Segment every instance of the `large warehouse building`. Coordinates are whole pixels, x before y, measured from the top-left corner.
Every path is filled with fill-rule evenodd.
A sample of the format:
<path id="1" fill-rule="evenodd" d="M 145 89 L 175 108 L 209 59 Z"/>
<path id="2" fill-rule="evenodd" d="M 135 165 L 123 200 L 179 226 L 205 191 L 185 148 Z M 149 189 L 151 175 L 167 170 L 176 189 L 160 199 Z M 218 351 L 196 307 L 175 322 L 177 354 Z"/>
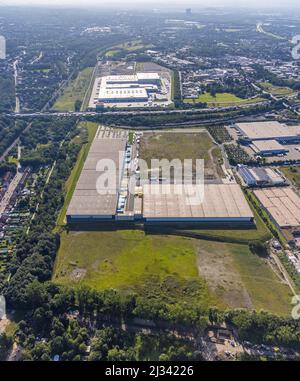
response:
<path id="1" fill-rule="evenodd" d="M 290 126 L 274 121 L 269 121 L 267 122 L 237 123 L 233 126 L 237 130 L 238 140 L 241 144 L 248 145 L 253 149 L 255 156 L 267 157 L 280 156 L 284 156 L 288 154 L 292 154 L 292 160 L 297 160 L 297 154 L 294 158 L 294 148 L 288 145 L 298 144 L 300 141 L 300 125 Z"/>
<path id="2" fill-rule="evenodd" d="M 204 188 L 203 199 L 201 199 L 201 192 L 196 192 L 199 185 L 155 184 L 144 185 L 143 194 L 143 216 L 146 224 L 175 223 L 234 224 L 245 225 L 252 225 L 254 222 L 254 216 L 238 184 L 204 184 Z"/>
<path id="3" fill-rule="evenodd" d="M 116 212 L 119 194 L 120 180 L 120 173 L 122 172 L 125 159 L 125 150 L 127 142 L 127 133 L 124 131 L 119 131 L 103 127 L 98 130 L 90 149 L 67 211 L 67 222 L 70 223 L 88 221 L 86 222 L 109 220 L 113 220 Z M 99 163 L 100 159 L 109 160 L 114 164 L 116 170 L 111 170 L 111 185 L 103 184 L 98 180 L 105 169 L 107 176 L 110 176 L 109 167 L 99 168 Z"/>
<path id="4" fill-rule="evenodd" d="M 300 228 L 300 197 L 295 193 L 291 187 L 283 187 L 281 188 L 272 188 L 255 190 L 254 193 L 257 198 L 258 198 L 262 205 L 268 212 L 273 219 L 280 228 Z"/>
<path id="5" fill-rule="evenodd" d="M 104 76 L 96 79 L 96 83 L 97 89 L 96 89 L 94 101 L 101 103 L 115 103 L 138 102 L 147 102 L 149 99 L 151 94 L 157 93 L 161 87 L 161 79 L 158 73 L 155 72 L 151 73 L 141 73 L 139 72 L 133 75 L 116 75 Z"/>
<path id="6" fill-rule="evenodd" d="M 231 226 L 250 226 L 254 224 L 254 216 L 239 185 L 235 183 L 223 184 L 157 184 L 149 183 L 137 185 L 133 183 L 133 194 L 129 192 L 131 181 L 130 173 L 135 173 L 135 169 L 138 164 L 136 159 L 134 146 L 128 142 L 128 133 L 123 131 L 102 126 L 97 132 L 85 162 L 66 214 L 68 224 L 87 223 L 111 223 L 115 224 L 124 223 L 143 223 L 149 225 L 168 224 L 172 226 L 207 224 Z M 109 178 L 112 182 L 108 184 L 105 178 Z"/>
<path id="7" fill-rule="evenodd" d="M 286 180 L 282 174 L 276 169 L 265 167 L 247 167 L 249 166 L 239 164 L 237 167 L 238 171 L 238 174 L 242 179 L 245 184 L 250 187 L 259 187 L 286 185 Z"/>
<path id="8" fill-rule="evenodd" d="M 289 152 L 289 150 L 284 146 L 279 143 L 275 140 L 258 140 L 253 142 L 252 147 L 256 154 L 264 157 L 278 155 L 283 155 Z"/>
<path id="9" fill-rule="evenodd" d="M 251 141 L 251 142 L 258 141 L 274 140 L 282 144 L 292 143 L 296 143 L 300 142 L 300 125 L 294 126 L 288 126 L 280 123 L 276 121 L 270 121 L 268 122 L 263 122 L 241 123 L 236 123 L 235 126 L 241 138 Z"/>

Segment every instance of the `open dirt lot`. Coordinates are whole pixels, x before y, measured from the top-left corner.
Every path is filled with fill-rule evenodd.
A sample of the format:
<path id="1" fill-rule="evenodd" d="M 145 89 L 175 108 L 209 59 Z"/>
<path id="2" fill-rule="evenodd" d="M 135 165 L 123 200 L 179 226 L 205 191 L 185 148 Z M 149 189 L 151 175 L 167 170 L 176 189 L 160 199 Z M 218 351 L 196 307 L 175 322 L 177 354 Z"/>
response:
<path id="1" fill-rule="evenodd" d="M 144 159 L 152 170 L 151 159 L 166 159 L 170 161 L 177 158 L 183 162 L 186 159 L 192 159 L 194 163 L 196 159 L 204 159 L 205 173 L 205 179 L 220 182 L 220 180 L 224 175 L 221 165 L 223 161 L 221 150 L 212 140 L 206 129 L 201 129 L 197 132 L 165 132 L 161 131 L 157 132 L 147 132 L 143 134 L 140 147 L 140 158 Z"/>

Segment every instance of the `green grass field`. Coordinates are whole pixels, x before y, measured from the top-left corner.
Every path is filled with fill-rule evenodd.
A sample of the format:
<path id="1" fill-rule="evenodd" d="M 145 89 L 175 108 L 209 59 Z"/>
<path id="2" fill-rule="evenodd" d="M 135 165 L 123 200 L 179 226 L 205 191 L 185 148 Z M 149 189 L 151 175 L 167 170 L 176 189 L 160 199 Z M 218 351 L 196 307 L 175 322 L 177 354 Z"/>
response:
<path id="1" fill-rule="evenodd" d="M 83 166 L 88 153 L 92 142 L 97 131 L 98 125 L 97 123 L 87 122 L 81 122 L 80 126 L 87 129 L 88 137 L 88 142 L 83 145 L 79 153 L 78 158 L 74 167 L 65 185 L 65 199 L 64 204 L 61 210 L 57 220 L 57 225 L 61 226 L 65 224 L 65 217 L 68 206 L 70 202 L 78 180 Z"/>
<path id="2" fill-rule="evenodd" d="M 250 104 L 259 102 L 264 101 L 264 99 L 258 97 L 254 98 L 244 99 L 238 97 L 233 94 L 229 93 L 217 93 L 214 98 L 213 95 L 212 97 L 209 93 L 205 93 L 200 95 L 197 99 L 185 99 L 184 102 L 187 103 L 196 103 L 200 102 L 209 104 L 207 105 L 212 107 L 225 106 L 229 106 L 243 104 Z"/>
<path id="3" fill-rule="evenodd" d="M 279 314 L 288 314 L 290 311 L 290 303 L 291 297 L 289 288 L 276 275 L 265 260 L 251 253 L 246 245 L 229 244 L 221 243 L 212 243 L 208 241 L 199 241 L 198 246 L 198 250 L 199 256 L 198 261 L 200 274 L 206 279 L 211 290 L 228 306 L 232 308 L 247 308 L 259 310 L 264 309 Z"/>
<path id="4" fill-rule="evenodd" d="M 201 298 L 201 304 L 206 306 L 216 305 L 221 308 L 232 307 L 239 307 L 263 309 L 282 314 L 289 312 L 290 295 L 288 287 L 281 283 L 264 260 L 252 254 L 246 245 L 222 243 L 192 239 L 182 237 L 146 234 L 142 231 L 123 230 L 117 231 L 63 232 L 61 236 L 61 246 L 56 260 L 53 281 L 67 285 L 87 285 L 98 290 L 113 288 L 124 291 L 133 290 L 143 294 L 151 292 L 157 288 L 161 289 L 161 282 L 171 283 L 177 291 L 177 298 L 184 299 L 192 296 L 179 291 L 181 286 L 175 287 L 174 283 L 178 282 L 191 285 L 195 282 L 200 282 L 202 291 L 197 293 L 197 298 Z M 167 295 L 168 291 L 164 288 L 163 292 Z"/>
<path id="5" fill-rule="evenodd" d="M 64 111 L 75 111 L 75 104 L 76 100 L 83 101 L 85 94 L 88 89 L 94 68 L 90 67 L 85 69 L 80 72 L 75 80 L 71 81 L 67 87 L 64 90 L 63 94 L 58 99 L 55 103 L 52 108 L 53 110 Z"/>
<path id="6" fill-rule="evenodd" d="M 287 178 L 292 182 L 300 189 L 300 166 L 290 166 L 288 167 L 281 167 L 280 169 Z"/>
<path id="7" fill-rule="evenodd" d="M 266 90 L 270 92 L 275 96 L 284 96 L 291 95 L 295 93 L 291 88 L 285 87 L 273 86 L 271 83 L 267 82 L 261 82 L 260 85 Z"/>
<path id="8" fill-rule="evenodd" d="M 134 52 L 143 49 L 148 49 L 152 47 L 154 45 L 149 44 L 147 45 L 143 44 L 142 40 L 132 40 L 134 41 L 130 41 L 119 44 L 114 46 L 109 50 L 105 53 L 105 56 L 109 58 L 114 56 L 120 52 L 124 51 L 129 52 Z"/>

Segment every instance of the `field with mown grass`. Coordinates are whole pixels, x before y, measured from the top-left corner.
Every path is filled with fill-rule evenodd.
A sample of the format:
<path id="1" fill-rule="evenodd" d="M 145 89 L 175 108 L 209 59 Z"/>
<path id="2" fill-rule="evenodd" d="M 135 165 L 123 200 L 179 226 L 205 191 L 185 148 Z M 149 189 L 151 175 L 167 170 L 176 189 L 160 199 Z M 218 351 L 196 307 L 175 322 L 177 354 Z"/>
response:
<path id="1" fill-rule="evenodd" d="M 195 302 L 205 308 L 215 305 L 221 308 L 234 307 L 240 307 L 252 309 L 264 309 L 280 314 L 287 314 L 290 310 L 290 296 L 288 287 L 277 276 L 265 260 L 251 253 L 247 245 L 225 243 L 175 236 L 146 234 L 140 230 L 121 230 L 117 231 L 64 231 L 61 235 L 61 244 L 56 260 L 53 281 L 62 284 L 75 286 L 87 285 L 97 290 L 112 288 L 118 289 L 124 292 L 134 291 L 141 295 L 160 294 L 166 299 L 171 297 L 175 300 Z"/>
<path id="2" fill-rule="evenodd" d="M 244 99 L 238 97 L 233 94 L 229 93 L 218 93 L 214 96 L 208 93 L 204 93 L 200 95 L 195 99 L 185 99 L 184 102 L 187 103 L 206 103 L 210 107 L 220 107 L 231 106 L 256 103 L 264 101 L 265 99 L 259 97 Z"/>
<path id="3" fill-rule="evenodd" d="M 89 67 L 79 72 L 79 73 L 76 79 L 72 80 L 64 90 L 62 95 L 56 101 L 52 108 L 53 110 L 62 111 L 75 111 L 75 104 L 76 100 L 83 101 L 86 93 L 88 89 L 94 68 L 93 67 Z"/>

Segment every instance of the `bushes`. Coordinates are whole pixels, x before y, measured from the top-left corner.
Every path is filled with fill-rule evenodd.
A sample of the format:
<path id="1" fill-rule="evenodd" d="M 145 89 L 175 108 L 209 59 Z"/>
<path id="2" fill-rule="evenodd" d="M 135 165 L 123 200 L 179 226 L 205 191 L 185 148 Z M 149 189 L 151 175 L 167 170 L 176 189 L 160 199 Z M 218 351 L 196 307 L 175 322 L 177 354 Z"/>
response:
<path id="1" fill-rule="evenodd" d="M 291 347 L 299 349 L 300 347 L 300 321 L 289 318 L 283 318 L 264 312 L 251 312 L 244 310 L 235 310 L 227 313 L 225 317 L 226 322 L 234 325 L 238 332 L 239 338 L 243 340 L 250 341 L 253 343 L 263 343 L 273 345 L 279 345 Z"/>
<path id="2" fill-rule="evenodd" d="M 43 282 L 51 278 L 52 270 L 55 258 L 59 245 L 59 235 L 52 232 L 56 222 L 56 218 L 64 202 L 64 186 L 67 179 L 76 160 L 77 155 L 80 149 L 80 145 L 72 143 L 66 139 L 65 143 L 59 148 L 53 142 L 53 149 L 49 159 L 52 163 L 56 159 L 56 164 L 53 168 L 51 179 L 43 188 L 38 190 L 43 194 L 38 209 L 32 222 L 30 228 L 30 233 L 22 237 L 16 249 L 16 252 L 8 265 L 8 270 L 11 274 L 10 282 L 4 286 L 4 290 L 8 303 L 16 308 L 28 308 L 29 298 L 27 291 L 27 287 L 36 280 Z M 48 130 L 43 132 L 37 133 L 36 137 L 29 140 L 25 137 L 25 144 L 35 147 L 39 144 L 40 140 L 39 138 L 42 134 L 47 135 Z M 68 121 L 63 126 L 60 124 L 63 130 L 58 132 L 59 136 L 63 131 L 65 135 L 76 128 L 75 124 Z M 51 138 L 56 139 L 57 135 L 54 132 Z M 52 129 L 52 124 L 46 126 Z"/>
<path id="3" fill-rule="evenodd" d="M 252 159 L 241 146 L 233 144 L 228 144 L 224 145 L 226 153 L 228 157 L 230 164 L 235 166 L 238 164 L 255 164 L 257 160 Z"/>
<path id="4" fill-rule="evenodd" d="M 13 342 L 12 338 L 4 333 L 2 334 L 0 334 L 0 361 L 5 361 L 10 350 L 11 350 Z"/>
<path id="5" fill-rule="evenodd" d="M 265 242 L 257 241 L 253 241 L 255 242 L 251 242 L 249 245 L 250 250 L 252 253 L 262 257 L 267 257 L 268 255 L 268 248 L 266 243 Z"/>
<path id="6" fill-rule="evenodd" d="M 175 107 L 179 107 L 181 103 L 182 99 L 181 92 L 180 79 L 179 72 L 176 70 L 173 71 L 173 76 L 174 96 L 174 101 Z"/>
<path id="7" fill-rule="evenodd" d="M 207 129 L 217 143 L 221 144 L 225 142 L 229 142 L 233 140 L 232 139 L 226 128 L 223 126 L 209 126 Z"/>

